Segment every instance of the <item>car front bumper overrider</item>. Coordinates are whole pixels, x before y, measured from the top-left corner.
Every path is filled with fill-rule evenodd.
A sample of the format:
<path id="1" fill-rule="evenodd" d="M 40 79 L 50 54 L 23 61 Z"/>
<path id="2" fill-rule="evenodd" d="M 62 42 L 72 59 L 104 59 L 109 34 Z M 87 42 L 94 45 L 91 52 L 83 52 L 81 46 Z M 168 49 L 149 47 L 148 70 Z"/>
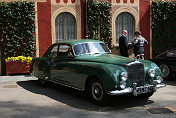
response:
<path id="1" fill-rule="evenodd" d="M 132 93 L 135 97 L 136 96 L 139 94 L 152 92 L 156 92 L 156 89 L 161 88 L 166 86 L 166 85 L 162 83 L 160 84 L 156 84 L 144 86 L 137 87 L 137 84 L 135 83 L 133 83 L 133 86 L 128 88 L 126 88 L 123 90 L 118 90 L 110 91 L 106 94 L 113 95 L 117 95 L 128 94 Z"/>

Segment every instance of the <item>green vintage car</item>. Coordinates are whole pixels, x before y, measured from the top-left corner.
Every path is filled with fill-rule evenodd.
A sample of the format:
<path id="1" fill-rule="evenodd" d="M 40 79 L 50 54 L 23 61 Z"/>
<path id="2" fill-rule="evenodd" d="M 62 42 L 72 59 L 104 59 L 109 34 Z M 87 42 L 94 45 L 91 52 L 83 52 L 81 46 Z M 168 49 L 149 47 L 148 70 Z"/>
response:
<path id="1" fill-rule="evenodd" d="M 71 40 L 61 41 L 50 46 L 43 56 L 43 57 L 36 58 L 32 60 L 31 69 L 32 74 L 37 77 L 42 85 L 45 85 L 47 81 L 55 82 L 56 83 L 76 89 L 83 91 L 85 90 L 89 94 L 91 99 L 94 103 L 101 104 L 106 100 L 107 96 L 112 95 L 132 94 L 135 96 L 141 96 L 147 98 L 151 96 L 155 92 L 157 88 L 166 87 L 162 82 L 163 81 L 161 72 L 159 68 L 156 64 L 146 60 L 135 60 L 128 58 L 111 54 L 111 52 L 104 42 L 96 40 L 90 40 L 86 39 L 84 40 Z"/>

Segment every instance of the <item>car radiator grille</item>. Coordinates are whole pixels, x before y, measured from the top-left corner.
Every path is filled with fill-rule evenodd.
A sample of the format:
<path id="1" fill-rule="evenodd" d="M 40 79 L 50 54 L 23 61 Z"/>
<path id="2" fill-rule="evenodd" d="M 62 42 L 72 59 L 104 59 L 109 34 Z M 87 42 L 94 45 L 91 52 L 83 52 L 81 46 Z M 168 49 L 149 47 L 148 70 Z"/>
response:
<path id="1" fill-rule="evenodd" d="M 134 84 L 132 83 L 137 83 L 137 86 L 141 86 L 145 85 L 144 72 L 144 65 L 141 63 L 135 63 L 127 66 L 128 74 L 130 85 L 131 86 Z"/>

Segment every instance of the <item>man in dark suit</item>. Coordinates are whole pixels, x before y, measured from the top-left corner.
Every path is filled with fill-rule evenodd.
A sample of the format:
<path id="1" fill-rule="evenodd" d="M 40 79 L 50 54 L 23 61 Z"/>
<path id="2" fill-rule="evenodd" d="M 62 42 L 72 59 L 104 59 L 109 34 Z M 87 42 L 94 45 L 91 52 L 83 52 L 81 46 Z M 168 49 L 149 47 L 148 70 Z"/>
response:
<path id="1" fill-rule="evenodd" d="M 128 50 L 128 43 L 127 34 L 128 34 L 127 30 L 123 30 L 122 35 L 119 39 L 119 44 L 120 52 L 121 56 L 128 57 L 129 57 Z"/>

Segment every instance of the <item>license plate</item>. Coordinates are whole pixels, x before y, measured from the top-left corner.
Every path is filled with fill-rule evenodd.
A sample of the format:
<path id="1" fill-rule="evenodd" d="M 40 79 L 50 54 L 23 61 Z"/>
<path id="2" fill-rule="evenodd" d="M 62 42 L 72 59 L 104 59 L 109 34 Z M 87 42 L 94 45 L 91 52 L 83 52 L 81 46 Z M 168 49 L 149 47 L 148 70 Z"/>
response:
<path id="1" fill-rule="evenodd" d="M 143 86 L 141 87 L 136 87 L 137 94 L 145 93 L 152 92 L 153 88 L 152 86 Z"/>

